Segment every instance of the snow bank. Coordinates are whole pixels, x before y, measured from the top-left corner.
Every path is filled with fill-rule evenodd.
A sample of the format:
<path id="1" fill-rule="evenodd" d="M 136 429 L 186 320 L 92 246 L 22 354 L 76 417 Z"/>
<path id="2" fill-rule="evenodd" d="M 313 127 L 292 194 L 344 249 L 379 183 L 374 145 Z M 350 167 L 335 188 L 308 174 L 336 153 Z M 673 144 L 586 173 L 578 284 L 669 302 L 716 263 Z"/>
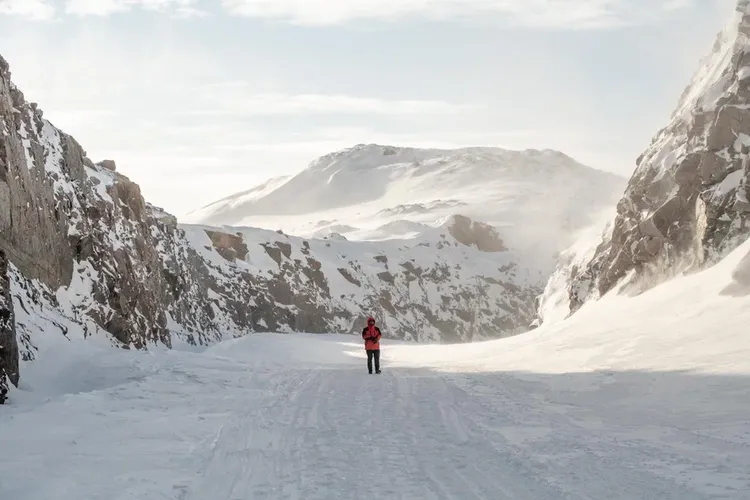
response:
<path id="1" fill-rule="evenodd" d="M 700 273 L 676 278 L 636 297 L 628 297 L 612 294 L 587 304 L 567 320 L 554 323 L 518 337 L 469 345 L 453 346 L 449 349 L 439 346 L 393 348 L 392 359 L 396 364 L 415 363 L 438 370 L 455 371 L 518 371 L 538 373 L 586 372 L 608 370 L 641 370 L 645 371 L 688 370 L 693 372 L 723 374 L 750 374 L 750 331 L 746 326 L 750 321 L 750 296 L 741 294 L 730 295 L 727 288 L 737 282 L 737 272 L 746 273 L 750 244 L 749 240 L 717 265 Z"/>

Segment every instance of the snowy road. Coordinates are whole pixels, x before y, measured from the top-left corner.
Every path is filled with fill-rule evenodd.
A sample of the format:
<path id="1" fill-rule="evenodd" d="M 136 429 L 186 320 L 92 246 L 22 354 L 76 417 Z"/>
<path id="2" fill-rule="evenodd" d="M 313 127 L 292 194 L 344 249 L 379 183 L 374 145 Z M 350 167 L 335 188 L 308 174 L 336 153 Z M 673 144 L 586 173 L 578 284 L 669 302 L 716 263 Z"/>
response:
<path id="1" fill-rule="evenodd" d="M 607 372 L 550 375 L 515 372 L 437 372 L 421 362 L 405 363 L 415 351 L 398 345 L 384 352 L 385 372 L 380 376 L 367 375 L 359 346 L 332 337 L 302 338 L 268 335 L 237 340 L 202 353 L 174 352 L 131 355 L 109 349 L 29 377 L 39 387 L 57 382 L 47 396 L 38 390 L 21 393 L 20 400 L 0 412 L 0 441 L 7 452 L 0 454 L 0 496 L 3 500 L 72 499 L 173 499 L 178 500 L 303 499 L 436 499 L 594 500 L 746 498 L 750 479 L 750 437 L 747 378 L 701 377 L 677 373 Z"/>
<path id="2" fill-rule="evenodd" d="M 561 498 L 558 489 L 542 482 L 529 483 L 521 474 L 528 472 L 512 451 L 486 439 L 485 419 L 481 408 L 456 386 L 440 378 L 401 371 L 376 378 L 358 372 L 320 370 L 292 372 L 280 376 L 260 403 L 235 412 L 223 423 L 220 433 L 204 455 L 209 457 L 204 474 L 188 498 L 271 498 L 275 499 L 382 498 Z"/>

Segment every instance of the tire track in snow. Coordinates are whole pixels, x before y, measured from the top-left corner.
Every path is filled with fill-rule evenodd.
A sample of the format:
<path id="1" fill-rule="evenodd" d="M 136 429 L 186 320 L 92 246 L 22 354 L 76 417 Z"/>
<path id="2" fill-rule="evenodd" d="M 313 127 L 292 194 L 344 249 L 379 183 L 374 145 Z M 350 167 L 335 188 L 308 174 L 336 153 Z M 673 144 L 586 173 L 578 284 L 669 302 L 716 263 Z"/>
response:
<path id="1" fill-rule="evenodd" d="M 257 380 L 253 380 L 248 394 L 261 394 L 256 398 L 239 399 L 237 408 L 233 408 L 206 451 L 207 459 L 203 462 L 204 468 L 197 483 L 191 490 L 188 498 L 197 500 L 202 499 L 231 500 L 248 498 L 248 490 L 253 480 L 260 482 L 259 477 L 278 477 L 278 471 L 268 470 L 268 463 L 273 462 L 269 458 L 275 450 L 281 449 L 279 434 L 274 432 L 274 423 L 270 417 L 295 408 L 294 396 L 300 385 L 300 379 L 295 376 L 287 376 L 282 372 L 268 376 L 264 386 Z M 269 383 L 272 378 L 275 382 Z"/>
<path id="2" fill-rule="evenodd" d="M 450 377 L 420 370 L 396 369 L 374 377 L 361 370 L 314 370 L 284 370 L 267 374 L 265 379 L 253 381 L 247 400 L 238 399 L 215 438 L 215 446 L 204 448 L 206 469 L 187 498 L 226 500 L 252 499 L 285 500 L 369 500 L 373 498 L 443 500 L 586 500 L 678 497 L 685 500 L 704 499 L 684 484 L 649 470 L 647 464 L 666 457 L 662 449 L 636 440 L 610 435 L 611 427 L 597 428 L 587 411 L 546 394 L 543 386 L 500 375 L 492 382 L 468 375 Z"/>
<path id="3" fill-rule="evenodd" d="M 520 380 L 510 376 L 497 375 L 490 384 L 488 377 L 483 377 L 481 382 L 470 375 L 453 377 L 453 383 L 468 393 L 468 405 L 463 411 L 474 415 L 478 424 L 484 429 L 488 440 L 499 453 L 509 453 L 512 463 L 508 465 L 523 473 L 524 469 L 559 491 L 555 497 L 585 500 L 648 498 L 678 498 L 688 500 L 702 500 L 706 497 L 667 477 L 660 476 L 646 464 L 669 456 L 654 443 L 622 437 L 637 428 L 642 433 L 644 429 L 631 422 L 624 429 L 619 429 L 610 421 L 600 429 L 596 426 L 604 418 L 616 420 L 606 413 L 617 414 L 613 410 L 591 407 L 581 408 L 567 402 L 545 385 Z"/>
<path id="4" fill-rule="evenodd" d="M 375 498 L 449 500 L 456 499 L 500 499 L 537 500 L 541 498 L 560 498 L 559 491 L 517 474 L 517 470 L 508 467 L 513 458 L 492 447 L 480 427 L 457 405 L 467 400 L 466 394 L 439 377 L 401 371 L 374 377 L 358 371 L 318 370 L 278 373 L 279 379 L 257 403 L 241 405 L 226 421 L 207 464 L 207 470 L 190 498 L 215 498 L 219 500 L 233 500 L 243 498 L 288 500 L 363 499 Z"/>

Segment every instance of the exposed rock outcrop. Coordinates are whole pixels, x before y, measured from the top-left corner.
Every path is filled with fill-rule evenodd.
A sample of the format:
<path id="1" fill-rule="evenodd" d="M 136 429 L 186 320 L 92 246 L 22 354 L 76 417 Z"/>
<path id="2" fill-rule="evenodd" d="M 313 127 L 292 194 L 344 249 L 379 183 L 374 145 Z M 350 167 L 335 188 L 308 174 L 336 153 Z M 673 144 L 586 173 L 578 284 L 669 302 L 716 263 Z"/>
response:
<path id="1" fill-rule="evenodd" d="M 221 232 L 209 230 L 206 230 L 206 233 L 212 241 L 214 247 L 220 255 L 230 262 L 234 262 L 238 259 L 243 260 L 247 257 L 249 251 L 247 246 L 243 241 L 241 235 L 233 235 Z"/>
<path id="2" fill-rule="evenodd" d="M 115 161 L 111 160 L 104 160 L 102 161 L 97 163 L 97 165 L 107 170 L 113 171 L 113 172 L 117 170 Z"/>
<path id="3" fill-rule="evenodd" d="M 507 250 L 500 236 L 495 228 L 490 225 L 471 220 L 470 218 L 460 215 L 454 215 L 447 225 L 448 231 L 456 240 L 465 245 L 470 247 L 474 247 L 483 252 L 502 252 Z"/>
<path id="4" fill-rule="evenodd" d="M 73 269 L 73 255 L 66 237 L 67 228 L 66 209 L 74 203 L 77 194 L 71 190 L 55 196 L 55 191 L 60 188 L 64 177 L 75 183 L 84 183 L 83 151 L 73 139 L 67 136 L 57 136 L 57 131 L 41 118 L 41 114 L 24 101 L 24 96 L 11 82 L 7 62 L 0 60 L 0 236 L 6 244 L 8 256 L 27 276 L 39 279 L 51 286 L 69 285 Z M 55 150 L 45 150 L 38 138 L 56 136 Z"/>
<path id="5" fill-rule="evenodd" d="M 718 36 L 711 55 L 703 61 L 692 82 L 684 92 L 668 126 L 658 132 L 649 147 L 638 160 L 638 165 L 617 208 L 617 214 L 611 229 L 588 261 L 572 270 L 569 287 L 570 311 L 575 311 L 583 302 L 607 293 L 620 283 L 637 284 L 639 290 L 672 275 L 710 263 L 734 248 L 747 237 L 750 208 L 748 196 L 750 133 L 750 13 L 747 0 L 739 0 L 733 18 L 725 30 Z"/>

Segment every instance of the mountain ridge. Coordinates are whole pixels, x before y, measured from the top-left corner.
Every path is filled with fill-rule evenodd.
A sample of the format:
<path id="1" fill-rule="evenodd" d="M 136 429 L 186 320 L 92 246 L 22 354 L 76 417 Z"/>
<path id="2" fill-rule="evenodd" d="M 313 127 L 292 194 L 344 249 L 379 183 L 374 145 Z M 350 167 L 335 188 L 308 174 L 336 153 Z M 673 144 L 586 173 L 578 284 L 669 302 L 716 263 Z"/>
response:
<path id="1" fill-rule="evenodd" d="M 576 169 L 615 183 L 625 179 L 614 173 L 597 170 L 583 165 L 564 153 L 549 149 L 535 149 L 513 150 L 504 148 L 475 146 L 451 149 L 420 148 L 372 144 L 360 144 L 329 153 L 310 162 L 306 168 L 296 174 L 272 178 L 249 189 L 229 195 L 188 213 L 191 222 L 225 225 L 242 225 L 241 217 L 225 216 L 201 212 L 209 208 L 215 208 L 223 202 L 229 202 L 231 212 L 238 211 L 236 200 L 254 192 L 265 191 L 269 184 L 276 184 L 276 188 L 266 193 L 265 197 L 274 195 L 273 191 L 295 183 L 293 189 L 301 193 L 315 185 L 315 176 L 328 175 L 325 183 L 329 185 L 344 173 L 370 175 L 374 169 L 387 168 L 406 179 L 411 175 L 425 175 L 430 169 L 439 170 L 447 163 L 475 161 L 479 167 L 489 170 L 511 170 L 515 168 L 561 168 Z M 345 204 L 322 206 L 303 206 L 295 212 L 286 209 L 288 214 L 321 210 L 345 206 Z M 278 206 L 274 208 L 261 209 L 256 215 L 278 215 L 286 208 Z M 262 197 L 253 197 L 247 202 L 248 207 L 263 202 Z M 345 198 L 345 192 L 334 192 L 327 195 L 334 194 Z M 465 184 L 477 184 L 475 180 L 465 180 Z M 286 182 L 275 182 L 281 178 Z"/>

